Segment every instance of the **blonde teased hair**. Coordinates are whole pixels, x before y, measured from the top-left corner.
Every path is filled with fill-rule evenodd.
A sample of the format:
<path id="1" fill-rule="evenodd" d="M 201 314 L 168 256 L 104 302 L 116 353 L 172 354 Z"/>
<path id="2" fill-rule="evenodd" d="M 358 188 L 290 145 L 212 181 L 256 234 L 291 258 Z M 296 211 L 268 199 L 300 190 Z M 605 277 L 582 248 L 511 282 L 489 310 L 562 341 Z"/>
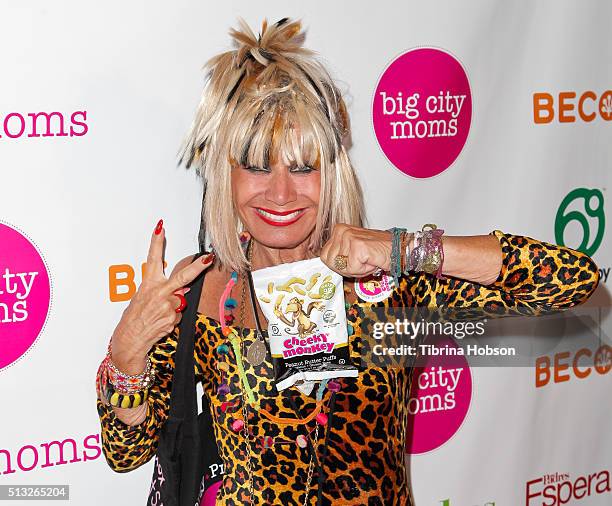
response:
<path id="1" fill-rule="evenodd" d="M 250 266 L 240 245 L 239 234 L 245 229 L 233 205 L 230 170 L 236 165 L 268 167 L 271 158 L 281 157 L 285 164 L 308 165 L 321 170 L 321 189 L 316 226 L 310 240 L 310 251 L 316 255 L 327 240 L 334 224 L 341 223 L 363 227 L 365 220 L 362 190 L 343 142 L 350 137 L 350 123 L 343 98 L 328 72 L 315 56 L 315 52 L 303 47 L 304 34 L 301 30 L 301 22 L 284 18 L 269 26 L 264 19 L 260 34 L 256 37 L 244 20 L 238 17 L 241 30 L 229 30 L 237 49 L 218 54 L 206 62 L 206 83 L 192 126 L 181 147 L 179 164 L 184 163 L 187 169 L 194 165 L 197 175 L 204 179 L 204 190 L 199 247 L 203 250 L 207 229 L 219 263 L 241 272 Z"/>

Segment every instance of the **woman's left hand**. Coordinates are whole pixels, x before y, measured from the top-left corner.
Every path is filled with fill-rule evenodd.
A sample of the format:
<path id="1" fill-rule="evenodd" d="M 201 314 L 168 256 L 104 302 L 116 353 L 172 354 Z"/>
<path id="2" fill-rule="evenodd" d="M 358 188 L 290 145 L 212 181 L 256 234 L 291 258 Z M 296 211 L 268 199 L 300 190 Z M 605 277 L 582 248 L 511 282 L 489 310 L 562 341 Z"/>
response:
<path id="1" fill-rule="evenodd" d="M 333 228 L 330 238 L 321 249 L 320 258 L 328 267 L 345 277 L 353 277 L 358 278 L 367 276 L 375 272 L 379 268 L 385 271 L 390 270 L 390 261 L 392 246 L 392 235 L 390 231 L 368 229 L 342 224 L 336 224 Z M 344 255 L 348 256 L 346 268 L 340 269 L 335 264 L 336 255 Z"/>

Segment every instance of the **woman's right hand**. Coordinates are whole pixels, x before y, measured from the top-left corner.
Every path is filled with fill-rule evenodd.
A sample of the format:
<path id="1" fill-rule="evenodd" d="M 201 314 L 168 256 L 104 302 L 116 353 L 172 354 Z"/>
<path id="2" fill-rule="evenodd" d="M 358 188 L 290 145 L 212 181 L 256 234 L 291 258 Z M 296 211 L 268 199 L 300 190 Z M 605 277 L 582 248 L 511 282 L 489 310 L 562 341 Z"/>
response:
<path id="1" fill-rule="evenodd" d="M 147 354 L 153 345 L 165 336 L 172 332 L 181 319 L 183 313 L 175 311 L 180 305 L 180 299 L 175 293 L 183 294 L 190 290 L 186 286 L 213 263 L 214 253 L 201 256 L 185 266 L 177 269 L 167 279 L 164 273 L 163 260 L 163 250 L 165 235 L 163 220 L 160 220 L 152 235 L 143 279 L 136 293 L 132 298 L 111 338 L 112 360 L 121 371 L 130 374 L 139 374 L 144 370 Z"/>

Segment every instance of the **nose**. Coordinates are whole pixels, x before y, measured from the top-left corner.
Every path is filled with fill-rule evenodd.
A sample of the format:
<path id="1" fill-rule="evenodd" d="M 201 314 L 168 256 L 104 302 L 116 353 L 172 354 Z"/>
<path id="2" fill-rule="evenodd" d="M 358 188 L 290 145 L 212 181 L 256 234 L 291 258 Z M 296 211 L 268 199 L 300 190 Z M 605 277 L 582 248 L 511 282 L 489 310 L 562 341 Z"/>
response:
<path id="1" fill-rule="evenodd" d="M 297 200 L 297 192 L 291 176 L 287 170 L 273 170 L 265 193 L 265 198 L 269 201 L 281 206 Z"/>

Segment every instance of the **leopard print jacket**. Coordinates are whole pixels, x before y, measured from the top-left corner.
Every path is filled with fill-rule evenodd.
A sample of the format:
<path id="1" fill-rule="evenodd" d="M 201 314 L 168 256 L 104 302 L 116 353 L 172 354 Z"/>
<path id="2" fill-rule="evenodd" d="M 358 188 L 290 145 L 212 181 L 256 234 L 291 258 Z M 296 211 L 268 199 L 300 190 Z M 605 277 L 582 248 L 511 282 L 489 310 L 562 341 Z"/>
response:
<path id="1" fill-rule="evenodd" d="M 360 361 L 362 339 L 373 323 L 369 310 L 401 307 L 480 307 L 490 316 L 515 315 L 538 315 L 565 310 L 582 303 L 594 292 L 599 282 L 599 272 L 595 263 L 585 254 L 568 248 L 494 230 L 502 246 L 503 262 L 499 277 L 494 283 L 485 286 L 451 277 L 443 279 L 421 272 L 403 276 L 388 298 L 380 302 L 356 303 L 347 307 L 347 320 L 354 330 L 349 339 L 351 355 L 357 365 Z M 412 375 L 412 367 L 378 367 L 362 364 L 357 377 L 340 379 L 341 391 L 337 393 L 334 413 L 331 418 L 325 458 L 322 505 L 347 505 L 414 506 L 405 465 L 405 453 L 408 413 L 407 409 Z M 231 430 L 232 412 L 221 410 L 221 403 L 239 396 L 241 391 L 237 370 L 231 368 L 227 376 L 231 394 L 222 398 L 215 392 L 219 381 L 217 346 L 224 341 L 219 322 L 199 313 L 196 325 L 196 377 L 210 400 L 216 438 L 224 467 L 225 475 L 217 496 L 217 505 L 247 505 L 249 496 L 246 445 L 242 434 Z M 149 354 L 156 371 L 156 381 L 150 390 L 146 420 L 136 426 L 128 426 L 116 417 L 111 407 L 97 399 L 103 453 L 110 468 L 119 473 L 128 472 L 148 462 L 155 455 L 160 428 L 167 418 L 177 337 L 176 331 L 157 343 Z M 308 450 L 292 445 L 277 445 L 266 449 L 254 444 L 251 459 L 254 475 L 255 505 L 303 505 L 305 497 L 305 486 L 310 456 Z M 269 351 L 266 360 L 256 368 L 246 363 L 246 371 L 250 382 L 265 408 L 278 416 L 296 417 L 284 390 L 281 396 L 274 386 L 274 372 Z M 279 426 L 255 415 L 250 421 L 255 440 L 264 434 L 291 440 L 301 433 L 295 425 Z M 291 387 L 292 394 L 302 417 L 314 409 L 315 399 Z M 317 474 L 315 471 L 308 503 L 314 506 L 318 493 Z M 255 337 L 255 329 L 250 329 L 244 340 L 247 346 Z M 315 455 L 321 455 L 324 439 L 320 434 Z M 230 346 L 230 363 L 236 363 Z"/>

